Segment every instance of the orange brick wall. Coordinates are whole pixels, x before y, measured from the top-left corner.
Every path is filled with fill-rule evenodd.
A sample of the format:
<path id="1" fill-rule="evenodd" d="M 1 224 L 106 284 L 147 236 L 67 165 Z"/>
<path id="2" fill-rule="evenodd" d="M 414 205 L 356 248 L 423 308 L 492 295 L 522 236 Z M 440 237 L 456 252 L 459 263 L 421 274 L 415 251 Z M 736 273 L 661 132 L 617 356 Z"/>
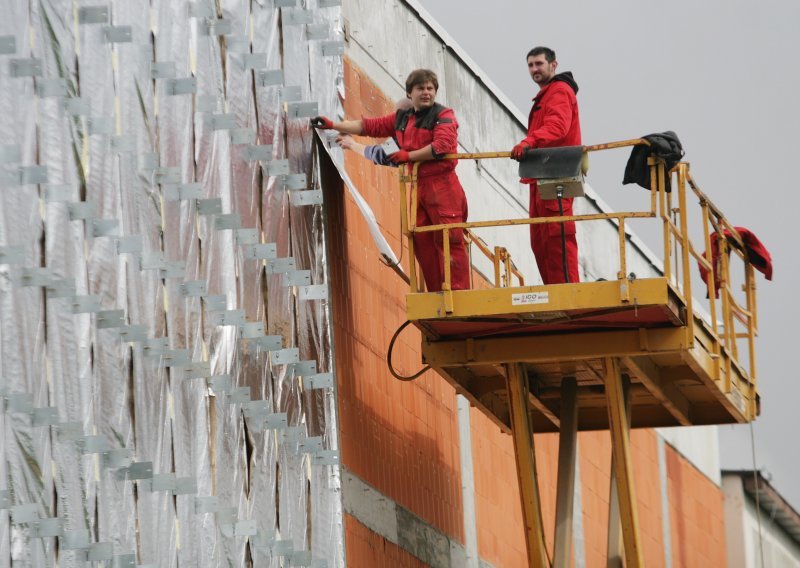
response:
<path id="1" fill-rule="evenodd" d="M 724 520 L 724 497 L 719 488 L 705 477 L 673 449 L 667 446 L 667 468 L 671 531 L 673 567 L 678 568 L 721 566 L 727 566 Z"/>
<path id="2" fill-rule="evenodd" d="M 386 348 L 395 329 L 404 322 L 406 284 L 378 260 L 378 252 L 356 206 L 346 192 L 341 200 L 328 200 L 334 330 L 340 418 L 340 444 L 343 464 L 357 476 L 452 538 L 463 543 L 463 533 L 455 389 L 431 371 L 411 383 L 396 381 L 386 369 Z M 527 565 L 519 493 L 511 439 L 474 407 L 471 416 L 479 554 L 498 568 Z M 672 535 L 674 566 L 724 566 L 723 498 L 720 490 L 673 450 L 668 448 Z M 611 443 L 607 432 L 580 433 L 579 442 L 586 561 L 589 567 L 605 566 Z M 646 429 L 632 432 L 635 477 L 644 554 L 648 566 L 664 566 L 661 505 L 656 434 Z M 372 208 L 392 248 L 399 253 L 401 246 L 396 169 L 374 166 L 361 157 L 348 153 L 345 161 L 350 176 Z M 416 566 L 408 555 L 348 516 L 346 526 L 348 566 Z M 345 117 L 378 116 L 392 111 L 394 106 L 361 71 L 345 58 Z M 557 471 L 557 436 L 537 434 L 535 443 L 548 545 L 552 551 Z M 394 353 L 394 366 L 401 374 L 412 374 L 420 368 L 420 334 L 410 326 L 397 342 Z M 403 264 L 407 272 L 409 254 L 403 249 Z"/>

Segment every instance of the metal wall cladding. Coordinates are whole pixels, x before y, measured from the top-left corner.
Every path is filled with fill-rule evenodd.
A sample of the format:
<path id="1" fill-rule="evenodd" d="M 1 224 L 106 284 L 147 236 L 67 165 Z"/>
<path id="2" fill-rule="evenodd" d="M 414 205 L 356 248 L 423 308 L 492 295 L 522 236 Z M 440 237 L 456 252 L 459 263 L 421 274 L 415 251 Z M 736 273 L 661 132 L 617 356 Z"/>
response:
<path id="1" fill-rule="evenodd" d="M 320 186 L 306 111 L 338 114 L 342 59 L 323 46 L 340 40 L 341 8 L 319 7 L 315 0 L 279 8 L 274 1 L 33 0 L 5 3 L 0 60 L 0 389 L 3 398 L 0 473 L 0 507 L 11 511 L 0 516 L 0 565 L 82 566 L 93 560 L 121 565 L 196 566 L 343 566 L 344 552 L 333 381 L 317 381 L 310 376 L 333 371 L 328 305 L 319 285 L 327 285 L 322 206 L 291 198 L 292 193 Z"/>

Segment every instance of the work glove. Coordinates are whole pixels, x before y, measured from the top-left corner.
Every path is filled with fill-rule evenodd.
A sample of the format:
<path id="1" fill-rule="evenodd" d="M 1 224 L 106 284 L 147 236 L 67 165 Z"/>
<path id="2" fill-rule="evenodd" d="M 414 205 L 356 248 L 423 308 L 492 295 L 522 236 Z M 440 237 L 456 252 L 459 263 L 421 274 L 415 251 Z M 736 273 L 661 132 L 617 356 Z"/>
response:
<path id="1" fill-rule="evenodd" d="M 402 164 L 408 163 L 410 160 L 408 151 L 404 150 L 400 150 L 387 156 L 390 162 L 397 165 Z"/>
<path id="2" fill-rule="evenodd" d="M 514 146 L 512 150 L 512 159 L 517 161 L 521 161 L 524 157 L 525 153 L 531 146 L 527 141 L 523 140 L 523 141 Z"/>
<path id="3" fill-rule="evenodd" d="M 333 129 L 333 122 L 328 118 L 324 116 L 317 116 L 312 118 L 310 122 L 311 126 L 324 130 L 328 130 Z"/>

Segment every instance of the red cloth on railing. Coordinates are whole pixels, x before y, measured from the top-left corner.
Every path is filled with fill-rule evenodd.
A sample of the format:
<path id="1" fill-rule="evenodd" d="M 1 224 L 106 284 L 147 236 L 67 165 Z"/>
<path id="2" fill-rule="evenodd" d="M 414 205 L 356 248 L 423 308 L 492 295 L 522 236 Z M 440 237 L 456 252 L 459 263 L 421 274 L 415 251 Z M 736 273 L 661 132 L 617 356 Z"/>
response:
<path id="1" fill-rule="evenodd" d="M 745 254 L 748 260 L 756 269 L 764 274 L 767 280 L 772 280 L 773 269 L 771 256 L 769 252 L 752 231 L 742 227 L 734 227 L 740 236 L 745 246 Z M 720 280 L 718 274 L 719 256 L 718 233 L 711 234 L 711 262 L 714 270 L 715 288 L 715 297 L 719 297 Z M 738 246 L 735 240 L 730 238 L 731 234 L 727 229 L 723 229 L 723 234 L 732 246 Z M 708 273 L 704 266 L 698 263 L 698 265 L 703 281 L 707 281 Z M 705 258 L 705 251 L 703 254 Z"/>

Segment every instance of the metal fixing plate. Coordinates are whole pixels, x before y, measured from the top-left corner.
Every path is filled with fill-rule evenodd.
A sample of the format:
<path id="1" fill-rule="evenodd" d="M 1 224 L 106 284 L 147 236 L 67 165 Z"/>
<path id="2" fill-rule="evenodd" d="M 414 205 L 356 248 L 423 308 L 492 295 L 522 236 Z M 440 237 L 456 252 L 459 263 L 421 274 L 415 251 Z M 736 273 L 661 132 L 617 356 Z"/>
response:
<path id="1" fill-rule="evenodd" d="M 286 108 L 287 118 L 292 119 L 313 117 L 319 114 L 318 103 L 315 101 L 311 102 L 286 102 Z"/>
<path id="2" fill-rule="evenodd" d="M 115 243 L 117 254 L 137 254 L 142 252 L 143 248 L 143 239 L 141 235 L 129 235 L 127 236 L 117 237 Z"/>
<path id="3" fill-rule="evenodd" d="M 109 43 L 127 43 L 132 42 L 132 27 L 128 25 L 122 25 L 120 26 L 104 26 L 103 31 L 105 41 Z"/>
<path id="4" fill-rule="evenodd" d="M 36 58 L 12 58 L 9 63 L 9 73 L 11 77 L 38 77 L 43 75 L 41 60 Z"/>
<path id="5" fill-rule="evenodd" d="M 151 479 L 153 475 L 153 466 L 152 462 L 132 462 L 127 470 L 127 478 L 131 480 Z"/>
<path id="6" fill-rule="evenodd" d="M 250 400 L 250 386 L 244 386 L 242 387 L 238 387 L 232 388 L 228 396 L 228 404 L 239 404 L 251 401 Z"/>
<path id="7" fill-rule="evenodd" d="M 324 40 L 329 37 L 330 29 L 329 24 L 325 23 L 319 23 L 317 24 L 306 24 L 305 28 L 306 34 L 306 38 L 309 40 Z"/>
<path id="8" fill-rule="evenodd" d="M 125 325 L 125 312 L 121 309 L 116 310 L 101 310 L 96 313 L 96 323 L 97 329 L 105 329 L 118 328 Z"/>
<path id="9" fill-rule="evenodd" d="M 195 494 L 199 491 L 196 477 L 177 477 L 175 480 L 175 487 L 173 490 L 173 495 L 186 495 Z"/>
<path id="10" fill-rule="evenodd" d="M 304 377 L 313 375 L 317 373 L 317 364 L 316 360 L 303 360 L 292 364 L 291 367 L 295 375 L 302 376 Z"/>
<path id="11" fill-rule="evenodd" d="M 284 273 L 283 282 L 283 286 L 305 286 L 311 283 L 311 270 L 296 270 Z"/>
<path id="12" fill-rule="evenodd" d="M 260 243 L 258 244 L 246 245 L 243 248 L 245 259 L 272 259 L 277 258 L 277 247 L 276 243 Z M 2 263 L 2 259 L 0 257 L 0 263 Z"/>
<path id="13" fill-rule="evenodd" d="M 286 348 L 271 353 L 272 363 L 278 365 L 295 363 L 299 361 L 299 348 Z"/>
<path id="14" fill-rule="evenodd" d="M 25 248 L 19 244 L 14 246 L 0 246 L 0 265 L 7 264 L 7 265 L 18 264 L 22 264 L 25 260 Z"/>
<path id="15" fill-rule="evenodd" d="M 344 42 L 341 40 L 328 40 L 320 43 L 323 56 L 340 56 L 344 54 Z"/>
<path id="16" fill-rule="evenodd" d="M 267 61 L 267 57 L 266 53 L 245 53 L 242 57 L 243 66 L 245 70 L 256 69 L 262 69 L 266 67 Z"/>
<path id="17" fill-rule="evenodd" d="M 220 507 L 219 502 L 219 498 L 216 496 L 199 496 L 194 498 L 195 512 L 197 514 L 210 513 L 214 513 L 218 511 Z"/>
<path id="18" fill-rule="evenodd" d="M 257 85 L 262 87 L 283 85 L 284 81 L 284 71 L 281 69 L 272 69 L 270 70 L 259 70 L 256 77 Z"/>
<path id="19" fill-rule="evenodd" d="M 293 191 L 290 195 L 290 200 L 293 206 L 306 206 L 319 205 L 323 203 L 323 199 L 322 190 L 312 190 Z"/>
<path id="20" fill-rule="evenodd" d="M 63 298 L 70 298 L 76 295 L 76 286 L 74 280 L 62 279 L 57 280 L 53 280 L 46 285 L 46 296 L 48 299 Z"/>
<path id="21" fill-rule="evenodd" d="M 58 407 L 40 407 L 33 409 L 33 414 L 32 425 L 35 427 L 40 427 L 54 425 L 59 423 Z"/>
<path id="22" fill-rule="evenodd" d="M 170 79 L 175 78 L 177 73 L 175 61 L 162 61 L 158 62 L 151 62 L 150 75 L 151 79 Z"/>
<path id="23" fill-rule="evenodd" d="M 304 190 L 308 188 L 307 178 L 306 174 L 302 173 L 296 174 L 290 174 L 286 175 L 283 179 L 283 184 L 285 189 L 292 190 Z"/>
<path id="24" fill-rule="evenodd" d="M 320 284 L 316 285 L 311 285 L 298 287 L 298 296 L 301 301 L 318 300 L 324 300 L 328 299 L 328 288 L 327 284 Z"/>
<path id="25" fill-rule="evenodd" d="M 37 93 L 40 98 L 61 97 L 67 97 L 67 85 L 65 80 L 61 78 L 56 78 L 54 79 L 37 79 L 36 86 Z"/>
<path id="26" fill-rule="evenodd" d="M 277 176 L 288 175 L 290 172 L 290 168 L 288 159 L 282 159 L 278 160 L 274 160 L 266 164 L 265 168 L 269 176 Z"/>
<path id="27" fill-rule="evenodd" d="M 19 168 L 20 178 L 20 182 L 22 185 L 46 183 L 48 180 L 48 170 L 47 166 L 41 165 L 34 165 L 32 166 L 23 166 Z"/>
<path id="28" fill-rule="evenodd" d="M 78 530 L 64 531 L 63 535 L 60 538 L 60 548 L 67 550 L 80 550 L 89 548 L 90 542 L 90 535 L 88 529 L 76 529 Z"/>
<path id="29" fill-rule="evenodd" d="M 89 134 L 92 135 L 111 135 L 114 131 L 114 120 L 109 117 L 90 117 L 87 119 Z"/>
<path id="30" fill-rule="evenodd" d="M 168 79 L 166 83 L 166 90 L 167 94 L 172 96 L 194 94 L 197 90 L 197 82 L 195 77 L 186 77 L 184 78 L 180 78 Z"/>
<path id="31" fill-rule="evenodd" d="M 211 315 L 211 321 L 212 325 L 230 326 L 231 325 L 239 326 L 245 324 L 245 313 L 243 309 L 233 309 L 224 311 L 214 312 Z"/>
<path id="32" fill-rule="evenodd" d="M 275 335 L 271 335 L 267 336 L 262 336 L 253 338 L 248 340 L 249 348 L 250 352 L 268 352 L 280 350 L 282 346 L 282 340 L 281 336 Z"/>
<path id="33" fill-rule="evenodd" d="M 193 361 L 183 367 L 184 372 L 183 376 L 185 379 L 207 378 L 211 376 L 210 362 L 206 361 Z"/>
<path id="34" fill-rule="evenodd" d="M 239 326 L 238 335 L 240 338 L 247 339 L 258 338 L 256 337 L 264 336 L 264 322 L 245 322 Z"/>
<path id="35" fill-rule="evenodd" d="M 144 324 L 136 324 L 119 327 L 119 333 L 122 341 L 126 343 L 137 343 L 142 342 L 147 339 L 148 331 L 148 326 Z"/>
<path id="36" fill-rule="evenodd" d="M 210 295 L 208 296 L 203 296 L 203 303 L 206 310 L 210 312 L 219 311 L 223 311 L 227 309 L 227 295 Z"/>
<path id="37" fill-rule="evenodd" d="M 86 24 L 107 23 L 109 19 L 109 15 L 108 6 L 104 5 L 94 5 L 92 6 L 82 6 L 78 8 L 78 22 L 81 24 Z"/>
<path id="38" fill-rule="evenodd" d="M 136 151 L 136 138 L 132 135 L 111 136 L 111 150 L 116 153 L 132 153 Z"/>
<path id="39" fill-rule="evenodd" d="M 101 307 L 100 295 L 83 295 L 81 296 L 75 296 L 70 299 L 71 307 L 71 311 L 73 314 L 92 313 L 100 311 Z"/>
<path id="40" fill-rule="evenodd" d="M 266 259 L 266 274 L 280 274 L 295 270 L 296 268 L 294 257 L 281 257 L 283 258 Z"/>
<path id="41" fill-rule="evenodd" d="M 247 144 L 250 145 L 255 142 L 257 134 L 256 130 L 249 128 L 236 128 L 231 130 L 231 143 L 235 145 L 243 145 Z"/>
<path id="42" fill-rule="evenodd" d="M 70 221 L 91 219 L 96 216 L 96 206 L 95 202 L 85 201 L 79 202 L 71 202 L 67 204 Z"/>
<path id="43" fill-rule="evenodd" d="M 218 375 L 215 375 L 210 378 L 210 382 L 213 392 L 217 395 L 219 395 L 230 392 L 232 386 L 231 382 L 231 378 L 229 374 L 222 374 Z"/>
<path id="44" fill-rule="evenodd" d="M 300 86 L 292 86 L 294 85 L 287 86 L 285 85 L 280 88 L 280 102 L 294 102 L 302 100 L 302 91 Z"/>
<path id="45" fill-rule="evenodd" d="M 197 212 L 201 215 L 222 215 L 222 202 L 221 198 L 210 198 L 208 199 L 197 199 Z"/>
<path id="46" fill-rule="evenodd" d="M 118 232 L 119 224 L 119 219 L 96 219 L 91 219 L 91 234 L 93 237 L 116 236 Z"/>
<path id="47" fill-rule="evenodd" d="M 333 387 L 333 373 L 320 373 L 314 374 L 308 376 L 303 379 L 303 385 L 306 390 L 311 390 L 329 388 Z"/>
<path id="48" fill-rule="evenodd" d="M 8 55 L 16 53 L 16 40 L 15 36 L 11 35 L 0 36 L 0 55 Z"/>
<path id="49" fill-rule="evenodd" d="M 199 297 L 207 295 L 207 280 L 193 280 L 191 281 L 186 281 L 180 284 L 179 285 L 179 291 L 182 296 L 187 297 Z"/>
<path id="50" fill-rule="evenodd" d="M 273 145 L 247 145 L 240 152 L 240 157 L 247 161 L 271 161 L 273 150 Z"/>
<path id="51" fill-rule="evenodd" d="M 214 216 L 214 230 L 229 230 L 241 228 L 241 216 L 237 213 L 230 213 L 228 214 L 222 214 Z"/>
<path id="52" fill-rule="evenodd" d="M 260 237 L 258 229 L 254 228 L 243 228 L 239 229 L 234 229 L 234 235 L 235 241 L 237 245 L 254 245 L 259 243 Z"/>
<path id="53" fill-rule="evenodd" d="M 282 11 L 282 21 L 284 25 L 288 26 L 301 25 L 313 23 L 313 13 L 311 10 L 299 9 L 292 9 Z"/>

